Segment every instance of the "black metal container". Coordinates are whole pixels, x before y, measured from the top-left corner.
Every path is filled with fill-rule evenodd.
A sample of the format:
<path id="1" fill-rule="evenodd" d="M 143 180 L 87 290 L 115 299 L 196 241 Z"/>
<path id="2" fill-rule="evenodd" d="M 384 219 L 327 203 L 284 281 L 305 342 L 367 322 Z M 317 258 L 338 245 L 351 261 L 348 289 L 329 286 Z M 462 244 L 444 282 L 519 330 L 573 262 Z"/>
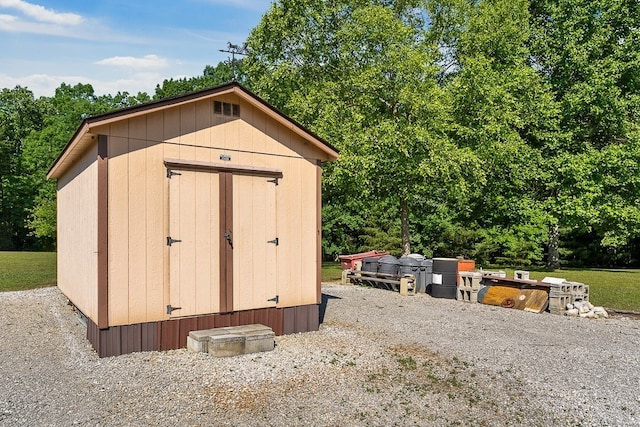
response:
<path id="1" fill-rule="evenodd" d="M 432 266 L 432 275 L 431 296 L 438 298 L 456 299 L 457 293 L 458 269 L 458 259 L 452 258 L 434 258 Z"/>

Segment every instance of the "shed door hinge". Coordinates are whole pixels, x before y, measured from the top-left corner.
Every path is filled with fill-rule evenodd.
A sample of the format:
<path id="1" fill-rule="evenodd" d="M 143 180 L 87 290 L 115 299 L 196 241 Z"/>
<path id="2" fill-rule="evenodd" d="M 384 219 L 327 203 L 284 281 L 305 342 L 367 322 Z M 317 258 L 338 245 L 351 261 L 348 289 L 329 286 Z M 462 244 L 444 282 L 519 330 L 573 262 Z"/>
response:
<path id="1" fill-rule="evenodd" d="M 171 238 L 169 235 L 167 238 L 167 246 L 172 246 L 173 243 L 178 243 L 182 241 L 180 240 Z"/>
<path id="2" fill-rule="evenodd" d="M 279 295 L 276 295 L 276 296 L 267 300 L 267 301 L 274 302 L 277 304 L 279 303 Z"/>
<path id="3" fill-rule="evenodd" d="M 177 175 L 181 175 L 181 173 L 175 172 L 172 170 L 168 168 L 167 169 L 167 173 L 166 177 L 170 179 L 172 176 Z"/>
<path id="4" fill-rule="evenodd" d="M 275 244 L 277 247 L 279 244 L 279 239 L 277 236 L 275 239 L 267 241 L 267 243 Z"/>
<path id="5" fill-rule="evenodd" d="M 172 307 L 172 305 L 167 305 L 167 314 L 172 314 L 172 312 L 176 310 L 180 310 L 182 308 L 180 307 Z"/>

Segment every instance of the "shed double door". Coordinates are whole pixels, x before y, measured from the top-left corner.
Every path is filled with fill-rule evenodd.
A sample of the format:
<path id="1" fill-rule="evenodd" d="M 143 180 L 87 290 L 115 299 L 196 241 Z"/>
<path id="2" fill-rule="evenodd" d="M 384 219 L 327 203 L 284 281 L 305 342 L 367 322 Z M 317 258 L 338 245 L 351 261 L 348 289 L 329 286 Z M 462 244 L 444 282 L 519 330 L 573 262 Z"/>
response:
<path id="1" fill-rule="evenodd" d="M 169 188 L 169 235 L 166 240 L 169 247 L 169 304 L 166 312 L 172 317 L 178 317 L 273 307 L 277 304 L 276 256 L 278 243 L 276 225 L 276 186 L 274 180 L 266 177 L 192 169 L 168 170 Z"/>

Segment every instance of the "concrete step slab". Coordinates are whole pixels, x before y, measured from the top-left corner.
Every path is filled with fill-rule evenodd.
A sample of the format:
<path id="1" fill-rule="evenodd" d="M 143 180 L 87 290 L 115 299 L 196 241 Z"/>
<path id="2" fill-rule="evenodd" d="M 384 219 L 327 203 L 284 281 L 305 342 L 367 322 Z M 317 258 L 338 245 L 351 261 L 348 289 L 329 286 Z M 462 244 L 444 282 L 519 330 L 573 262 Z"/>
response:
<path id="1" fill-rule="evenodd" d="M 191 351 L 209 353 L 216 357 L 228 357 L 237 355 L 268 351 L 274 350 L 275 345 L 275 335 L 272 329 L 264 325 L 257 324 L 217 328 L 205 330 L 191 331 L 187 339 L 187 348 Z"/>

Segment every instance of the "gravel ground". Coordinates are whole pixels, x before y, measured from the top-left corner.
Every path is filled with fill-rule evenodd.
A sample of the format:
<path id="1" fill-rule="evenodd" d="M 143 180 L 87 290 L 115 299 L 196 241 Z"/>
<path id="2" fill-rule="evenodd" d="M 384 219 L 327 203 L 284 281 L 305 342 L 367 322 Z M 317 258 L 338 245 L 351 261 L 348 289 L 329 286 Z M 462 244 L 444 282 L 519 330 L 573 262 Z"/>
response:
<path id="1" fill-rule="evenodd" d="M 85 330 L 57 288 L 0 294 L 0 425 L 14 426 L 119 425 L 238 425 L 387 426 L 391 425 L 462 426 L 474 425 L 495 426 L 640 426 L 640 321 L 626 318 L 592 320 L 526 312 L 432 298 L 425 295 L 402 297 L 389 291 L 352 286 L 326 285 L 322 288 L 327 309 L 319 332 L 277 337 L 275 351 L 222 359 L 183 350 L 140 353 L 99 360 L 84 337 Z"/>

